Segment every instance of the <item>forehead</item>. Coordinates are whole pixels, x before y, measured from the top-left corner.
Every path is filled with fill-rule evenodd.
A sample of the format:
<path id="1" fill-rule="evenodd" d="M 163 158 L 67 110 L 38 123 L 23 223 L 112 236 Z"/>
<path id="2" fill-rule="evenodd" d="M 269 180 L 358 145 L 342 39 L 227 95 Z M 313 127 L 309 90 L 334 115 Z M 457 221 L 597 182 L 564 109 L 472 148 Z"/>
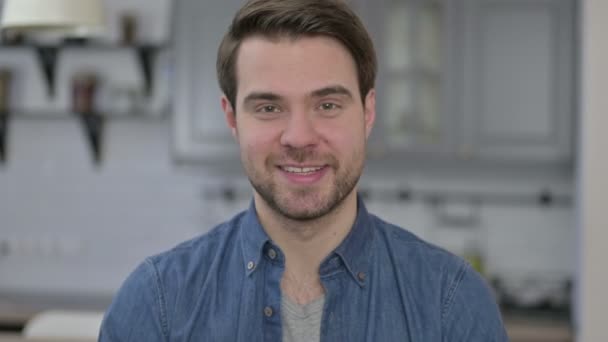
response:
<path id="1" fill-rule="evenodd" d="M 332 85 L 339 85 L 351 91 L 353 95 L 358 94 L 358 84 L 357 71 L 354 59 L 346 48 L 337 39 L 321 36 L 292 38 L 284 37 L 273 39 L 260 36 L 253 36 L 244 40 L 240 46 L 236 64 L 237 78 L 237 98 L 242 99 L 247 93 L 255 91 L 268 91 L 287 96 L 296 96 Z"/>

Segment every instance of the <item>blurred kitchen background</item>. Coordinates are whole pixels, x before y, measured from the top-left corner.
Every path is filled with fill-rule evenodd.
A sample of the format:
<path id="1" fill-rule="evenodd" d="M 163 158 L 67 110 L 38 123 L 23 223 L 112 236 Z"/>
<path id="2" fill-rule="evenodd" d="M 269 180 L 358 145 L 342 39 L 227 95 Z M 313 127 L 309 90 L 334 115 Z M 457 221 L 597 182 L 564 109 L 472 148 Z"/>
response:
<path id="1" fill-rule="evenodd" d="M 251 193 L 238 163 L 237 150 L 222 115 L 215 73 L 216 48 L 241 0 L 103 0 L 106 30 L 102 36 L 86 40 L 4 32 L 0 53 L 0 112 L 4 114 L 0 129 L 0 329 L 17 335 L 34 314 L 51 309 L 103 311 L 128 273 L 144 258 L 206 231 L 249 205 Z M 351 0 L 374 37 L 380 63 L 378 82 L 378 119 L 369 148 L 369 161 L 359 189 L 373 212 L 469 260 L 491 283 L 503 310 L 513 341 L 572 341 L 574 334 L 574 289 L 579 264 L 576 167 L 579 136 L 580 2 L 573 0 Z"/>

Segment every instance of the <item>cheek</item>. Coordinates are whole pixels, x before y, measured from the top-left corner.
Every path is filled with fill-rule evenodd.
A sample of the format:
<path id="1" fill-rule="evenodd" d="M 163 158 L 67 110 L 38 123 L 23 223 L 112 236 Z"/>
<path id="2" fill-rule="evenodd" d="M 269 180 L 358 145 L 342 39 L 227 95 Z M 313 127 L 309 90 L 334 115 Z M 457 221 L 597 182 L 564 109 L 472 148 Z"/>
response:
<path id="1" fill-rule="evenodd" d="M 250 159 L 254 159 L 265 158 L 272 150 L 276 143 L 276 139 L 270 130 L 262 128 L 254 128 L 248 127 L 247 133 L 241 132 L 239 141 L 242 151 L 248 154 Z"/>
<path id="2" fill-rule="evenodd" d="M 365 129 L 363 125 L 358 122 L 351 121 L 349 122 L 340 122 L 324 125 L 319 128 L 319 132 L 330 147 L 345 152 L 345 151 L 359 149 L 359 147 L 365 140 Z"/>

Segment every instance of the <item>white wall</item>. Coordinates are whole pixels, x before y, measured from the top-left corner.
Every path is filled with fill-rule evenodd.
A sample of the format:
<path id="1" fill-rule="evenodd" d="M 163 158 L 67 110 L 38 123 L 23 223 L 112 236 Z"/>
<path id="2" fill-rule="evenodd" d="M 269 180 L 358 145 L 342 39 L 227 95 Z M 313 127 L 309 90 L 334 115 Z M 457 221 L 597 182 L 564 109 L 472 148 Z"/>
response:
<path id="1" fill-rule="evenodd" d="M 608 2 L 601 0 L 583 0 L 582 5 L 582 97 L 581 144 L 579 168 L 579 191 L 580 201 L 579 216 L 581 235 L 579 244 L 580 254 L 580 303 L 578 321 L 578 341 L 585 342 L 608 341 L 608 331 L 606 327 L 606 308 L 608 308 L 608 275 L 606 268 L 608 237 L 608 220 L 606 216 L 606 195 L 608 188 L 608 158 L 606 152 L 608 145 L 608 98 L 607 94 L 608 84 L 608 41 L 605 36 L 608 31 Z"/>
<path id="2" fill-rule="evenodd" d="M 9 162 L 0 168 L 0 241 L 5 251 L 0 257 L 0 295 L 15 292 L 72 293 L 111 294 L 131 270 L 146 256 L 169 248 L 175 244 L 208 229 L 201 193 L 202 176 L 185 174 L 175 171 L 170 154 L 170 120 L 115 119 L 109 121 L 106 128 L 104 158 L 101 166 L 94 165 L 79 122 L 74 117 L 61 119 L 26 119 L 16 118 L 11 122 Z"/>

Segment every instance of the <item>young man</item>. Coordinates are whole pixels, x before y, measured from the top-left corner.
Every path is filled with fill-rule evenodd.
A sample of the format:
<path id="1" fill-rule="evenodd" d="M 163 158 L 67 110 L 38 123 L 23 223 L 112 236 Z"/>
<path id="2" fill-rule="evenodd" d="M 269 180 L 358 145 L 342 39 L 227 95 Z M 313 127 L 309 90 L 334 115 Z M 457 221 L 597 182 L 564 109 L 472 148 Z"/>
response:
<path id="1" fill-rule="evenodd" d="M 375 120 L 375 89 L 376 57 L 370 38 L 359 20 L 344 3 L 338 0 L 254 0 L 248 2 L 237 14 L 219 49 L 217 65 L 219 82 L 224 95 L 220 101 L 229 126 L 240 147 L 242 163 L 253 187 L 253 201 L 249 209 L 200 237 L 184 243 L 169 251 L 146 260 L 126 281 L 106 314 L 100 336 L 101 341 L 498 341 L 507 341 L 499 312 L 487 285 L 465 262 L 437 247 L 427 244 L 403 229 L 387 223 L 368 213 L 355 190 L 364 166 L 366 143 Z"/>

